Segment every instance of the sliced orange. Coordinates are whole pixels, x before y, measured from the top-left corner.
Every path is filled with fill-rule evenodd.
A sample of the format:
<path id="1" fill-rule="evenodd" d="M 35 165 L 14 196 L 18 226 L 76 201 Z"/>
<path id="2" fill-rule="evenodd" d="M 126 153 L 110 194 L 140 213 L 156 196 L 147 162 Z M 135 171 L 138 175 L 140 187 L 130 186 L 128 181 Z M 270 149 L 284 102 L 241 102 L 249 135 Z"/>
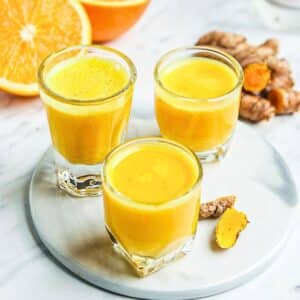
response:
<path id="1" fill-rule="evenodd" d="M 90 18 L 93 30 L 93 40 L 99 42 L 108 41 L 116 38 L 125 32 L 136 23 L 147 7 L 151 0 L 81 0 Z"/>
<path id="2" fill-rule="evenodd" d="M 38 94 L 37 73 L 38 66 L 43 59 L 52 52 L 62 48 L 77 44 L 89 44 L 91 41 L 91 26 L 87 15 L 84 9 L 78 1 L 74 0 L 0 0 L 0 89 L 16 94 L 25 96 Z"/>

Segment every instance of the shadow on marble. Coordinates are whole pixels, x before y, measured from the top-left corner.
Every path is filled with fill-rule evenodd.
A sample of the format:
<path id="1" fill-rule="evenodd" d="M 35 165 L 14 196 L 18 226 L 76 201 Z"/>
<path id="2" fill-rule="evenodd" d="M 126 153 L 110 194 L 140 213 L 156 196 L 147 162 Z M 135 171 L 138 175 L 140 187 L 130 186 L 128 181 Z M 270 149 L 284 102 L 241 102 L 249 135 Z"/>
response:
<path id="1" fill-rule="evenodd" d="M 70 253 L 72 257 L 90 267 L 89 268 L 94 270 L 101 269 L 109 270 L 110 276 L 132 276 L 137 277 L 133 270 L 127 262 L 119 255 L 113 250 L 111 241 L 107 235 L 92 236 L 88 241 L 81 243 L 73 245 L 69 248 Z"/>

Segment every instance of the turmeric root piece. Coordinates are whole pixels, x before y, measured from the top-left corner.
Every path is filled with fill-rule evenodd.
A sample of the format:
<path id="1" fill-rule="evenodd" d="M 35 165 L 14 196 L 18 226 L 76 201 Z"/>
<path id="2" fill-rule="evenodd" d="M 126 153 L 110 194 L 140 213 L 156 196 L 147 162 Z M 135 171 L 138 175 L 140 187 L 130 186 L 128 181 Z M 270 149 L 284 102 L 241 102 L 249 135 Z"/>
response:
<path id="1" fill-rule="evenodd" d="M 261 60 L 268 58 L 268 57 L 277 55 L 279 46 L 277 39 L 268 39 L 263 43 L 257 46 L 254 46 L 248 43 L 246 37 L 240 34 L 233 33 L 229 32 L 215 31 L 211 31 L 202 36 L 197 42 L 196 45 L 202 45 L 213 46 L 221 48 L 226 51 L 232 55 L 241 63 L 242 59 L 250 55 L 253 55 L 257 57 Z"/>
<path id="2" fill-rule="evenodd" d="M 284 74 L 291 73 L 291 68 L 289 63 L 286 59 L 282 58 L 279 58 L 275 56 L 269 56 L 266 61 L 268 65 L 271 70 L 277 73 Z"/>
<path id="3" fill-rule="evenodd" d="M 292 74 L 290 66 L 287 60 L 282 58 L 279 58 L 272 56 L 267 59 L 267 63 L 269 68 L 272 72 L 271 79 L 266 89 L 267 90 L 269 91 L 276 88 L 291 89 L 294 85 L 294 81 L 292 77 Z"/>
<path id="4" fill-rule="evenodd" d="M 279 44 L 277 39 L 269 39 L 257 46 L 250 44 L 244 36 L 236 33 L 217 31 L 211 31 L 201 37 L 195 45 L 204 45 L 217 47 L 235 57 L 241 65 L 244 71 L 244 92 L 241 99 L 240 112 L 240 117 L 252 122 L 258 122 L 264 120 L 268 120 L 276 114 L 290 114 L 300 110 L 299 97 L 299 92 L 293 91 L 294 82 L 290 65 L 286 59 L 278 57 Z"/>
<path id="5" fill-rule="evenodd" d="M 243 86 L 245 90 L 250 92 L 257 93 L 261 92 L 268 84 L 271 77 L 271 72 L 268 67 L 267 64 L 263 63 L 251 63 L 244 67 L 244 86 Z"/>
<path id="6" fill-rule="evenodd" d="M 218 221 L 215 232 L 216 234 L 216 241 L 219 247 L 223 249 L 227 249 L 233 247 L 237 240 L 240 232 L 245 229 L 248 223 L 247 215 L 242 212 L 238 211 L 233 208 L 228 208 Z"/>
<path id="7" fill-rule="evenodd" d="M 228 49 L 226 48 L 222 48 L 223 50 L 228 52 L 229 53 L 233 56 L 240 62 L 244 59 L 252 55 L 254 51 L 253 47 L 246 42 L 244 42 L 237 45 L 233 48 Z"/>
<path id="8" fill-rule="evenodd" d="M 288 90 L 292 88 L 294 86 L 294 82 L 291 76 L 290 75 L 280 74 L 274 73 L 276 74 L 272 74 L 271 79 L 269 83 L 266 88 L 266 91 L 271 91 L 269 90 L 280 88 Z"/>
<path id="9" fill-rule="evenodd" d="M 224 48 L 233 48 L 237 46 L 239 44 L 244 43 L 246 42 L 246 38 L 242 35 L 234 33 L 225 32 L 217 31 L 211 31 L 204 35 L 197 41 L 196 45 L 207 45 L 219 47 Z"/>
<path id="10" fill-rule="evenodd" d="M 247 41 L 246 37 L 242 35 L 234 33 L 217 31 L 211 31 L 204 35 L 197 41 L 196 45 L 205 46 L 213 46 L 218 48 L 223 51 L 227 52 L 233 56 L 238 60 L 242 59 L 245 57 L 250 55 L 253 51 L 252 47 Z"/>
<path id="11" fill-rule="evenodd" d="M 271 38 L 272 39 L 268 39 L 263 43 L 257 47 L 255 47 L 255 51 L 257 56 L 258 56 L 262 59 L 266 59 L 269 57 L 274 56 L 278 54 L 279 44 L 277 39 Z"/>
<path id="12" fill-rule="evenodd" d="M 275 108 L 275 110 L 276 114 L 280 115 L 285 114 L 290 114 L 295 112 L 300 111 L 300 92 L 298 91 L 290 90 L 286 90 L 282 88 L 273 88 L 268 94 L 268 98 L 271 103 Z"/>
<path id="13" fill-rule="evenodd" d="M 244 119 L 255 123 L 263 120 L 267 120 L 274 116 L 275 112 L 275 109 L 271 103 L 266 99 L 260 96 L 256 95 L 252 95 L 244 93 L 242 93 L 241 101 L 240 105 L 240 109 L 239 113 L 240 117 Z"/>
<path id="14" fill-rule="evenodd" d="M 234 195 L 231 195 L 227 196 L 221 197 L 209 202 L 201 204 L 200 213 L 199 217 L 202 219 L 213 218 L 217 218 L 221 216 L 225 211 L 228 208 L 230 208 L 234 206 L 236 200 L 236 196 Z"/>
<path id="15" fill-rule="evenodd" d="M 274 56 L 277 55 L 278 51 L 278 41 L 275 39 L 268 39 L 262 44 L 258 46 L 254 46 L 247 43 L 238 45 L 236 48 L 232 49 L 229 50 L 229 53 L 235 57 L 243 67 L 249 64 L 250 63 L 258 62 L 262 63 L 266 63 L 266 61 L 270 56 Z"/>

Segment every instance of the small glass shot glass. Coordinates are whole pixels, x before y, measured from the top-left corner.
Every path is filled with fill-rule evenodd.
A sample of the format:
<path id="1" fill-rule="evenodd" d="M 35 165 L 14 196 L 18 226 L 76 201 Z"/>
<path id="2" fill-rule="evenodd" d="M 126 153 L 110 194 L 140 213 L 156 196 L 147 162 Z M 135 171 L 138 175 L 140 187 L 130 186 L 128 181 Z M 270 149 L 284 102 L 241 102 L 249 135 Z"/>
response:
<path id="1" fill-rule="evenodd" d="M 40 93 L 47 115 L 51 138 L 54 149 L 58 186 L 71 195 L 80 197 L 101 195 L 101 169 L 103 160 L 110 150 L 124 141 L 128 121 L 130 113 L 133 92 L 136 79 L 136 69 L 131 60 L 124 54 L 114 49 L 102 46 L 90 45 L 92 46 L 75 46 L 67 48 L 52 54 L 44 60 L 40 66 L 38 74 Z M 70 98 L 58 93 L 49 87 L 46 76 L 56 67 L 72 59 L 79 59 L 83 57 L 93 57 L 113 62 L 116 69 L 123 68 L 128 75 L 128 81 L 119 90 L 112 94 L 101 98 L 91 99 Z M 112 76 L 112 71 L 106 76 Z"/>
<path id="2" fill-rule="evenodd" d="M 156 65 L 154 73 L 155 85 L 155 106 L 156 116 L 162 137 L 174 140 L 187 146 L 197 153 L 202 162 L 208 162 L 217 161 L 223 158 L 226 153 L 238 119 L 241 91 L 243 84 L 243 71 L 237 60 L 230 55 L 216 48 L 196 46 L 175 49 L 162 56 Z M 231 72 L 236 76 L 236 84 L 225 93 L 217 97 L 209 98 L 201 98 L 187 97 L 180 95 L 166 87 L 162 79 L 163 74 L 179 62 L 183 64 L 186 61 L 202 59 L 202 58 L 223 64 Z M 182 80 L 181 84 L 187 86 L 191 83 Z M 202 76 L 206 76 L 203 72 Z"/>
<path id="3" fill-rule="evenodd" d="M 107 157 L 104 163 L 102 176 L 104 209 L 106 228 L 113 244 L 114 249 L 130 263 L 138 275 L 143 277 L 158 270 L 173 261 L 183 256 L 191 250 L 198 223 L 200 204 L 200 186 L 202 178 L 202 167 L 200 161 L 193 151 L 173 141 L 161 138 L 149 138 L 137 138 L 115 148 Z M 154 203 L 139 201 L 123 194 L 114 184 L 112 172 L 118 172 L 118 164 L 129 155 L 138 151 L 147 151 L 147 147 L 168 151 L 174 151 L 188 160 L 191 164 L 195 181 L 179 196 L 164 202 Z M 160 172 L 166 167 L 160 160 L 155 167 L 152 163 L 150 169 Z M 136 169 L 131 160 L 131 175 L 136 177 Z M 150 171 L 145 174 L 145 178 L 138 177 L 139 181 L 153 175 Z M 159 181 L 161 186 L 161 181 L 168 180 L 174 182 L 174 174 L 173 178 L 165 178 Z M 154 186 L 150 188 L 156 189 L 158 187 Z M 166 190 L 161 188 L 162 193 Z M 126 176 L 125 174 L 119 176 Z"/>

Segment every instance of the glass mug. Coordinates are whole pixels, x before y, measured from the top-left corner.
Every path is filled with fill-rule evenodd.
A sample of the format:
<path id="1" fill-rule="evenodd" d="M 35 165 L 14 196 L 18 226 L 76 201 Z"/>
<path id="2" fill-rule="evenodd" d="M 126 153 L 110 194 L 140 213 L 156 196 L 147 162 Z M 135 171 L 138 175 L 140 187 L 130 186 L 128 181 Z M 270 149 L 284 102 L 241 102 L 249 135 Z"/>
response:
<path id="1" fill-rule="evenodd" d="M 198 157 L 189 149 L 173 141 L 160 138 L 153 138 L 149 137 L 132 140 L 113 149 L 104 161 L 102 176 L 104 211 L 106 227 L 113 244 L 115 250 L 129 262 L 140 276 L 144 276 L 156 271 L 187 253 L 191 250 L 192 243 L 197 229 L 200 205 L 200 186 L 202 178 L 202 168 Z M 132 159 L 127 165 L 130 174 L 124 174 L 124 168 L 119 168 L 125 158 L 140 151 L 147 151 L 147 146 L 156 151 L 166 151 L 166 156 L 177 154 L 175 162 L 181 164 L 181 157 L 189 161 L 191 167 L 184 172 L 190 171 L 187 178 L 194 178 L 188 186 L 184 184 L 182 191 L 180 195 L 162 202 L 160 196 L 169 197 L 168 188 L 173 189 L 174 181 L 174 176 L 180 176 L 179 172 L 173 172 L 172 165 L 165 164 L 155 155 L 151 158 L 140 157 L 141 161 L 135 165 Z M 127 190 L 127 195 L 116 183 L 116 175 Z M 140 169 L 141 162 L 151 165 L 145 167 L 150 172 L 145 172 Z M 138 185 L 133 185 L 129 175 L 134 176 L 134 181 L 138 181 Z M 165 180 L 169 181 L 167 187 L 162 185 Z M 157 191 L 152 193 L 145 190 L 149 189 Z M 150 200 L 145 201 L 145 193 Z M 154 176 L 148 182 L 150 176 Z M 124 177 L 128 182 L 124 183 Z M 149 186 L 151 181 L 153 186 Z"/>
<path id="2" fill-rule="evenodd" d="M 38 75 L 40 91 L 40 95 L 46 111 L 54 151 L 58 183 L 59 187 L 74 196 L 93 196 L 101 194 L 101 167 L 105 157 L 112 148 L 123 142 L 125 135 L 131 107 L 132 98 L 136 76 L 136 68 L 130 59 L 122 53 L 112 48 L 90 45 L 92 46 L 76 46 L 65 49 L 52 54 L 43 61 L 39 69 Z M 99 97 L 89 98 L 80 94 L 75 97 L 69 97 L 58 91 L 49 84 L 49 79 L 54 70 L 62 69 L 81 59 L 86 59 L 97 64 L 99 60 L 108 66 L 103 81 L 108 82 L 115 76 L 119 76 L 121 71 L 127 80 L 111 94 Z M 96 87 L 101 91 L 101 81 L 94 78 L 93 83 L 86 90 Z M 92 70 L 90 73 L 82 71 L 83 78 L 78 75 L 79 79 L 84 80 L 89 76 L 93 76 Z M 78 79 L 72 77 L 70 82 Z M 64 84 L 65 77 L 60 84 Z"/>
<path id="3" fill-rule="evenodd" d="M 155 106 L 156 116 L 162 136 L 179 142 L 189 147 L 196 152 L 202 162 L 216 161 L 222 158 L 226 153 L 238 119 L 241 91 L 243 84 L 243 71 L 240 65 L 231 55 L 212 47 L 203 47 L 195 46 L 176 49 L 169 52 L 163 56 L 158 62 L 155 68 L 154 76 L 155 80 Z M 164 83 L 167 79 L 170 85 L 177 81 L 181 88 L 185 89 L 189 89 L 192 84 L 188 79 L 193 70 L 184 69 L 175 75 L 171 74 L 173 69 L 180 65 L 196 63 L 200 59 L 204 60 L 209 63 L 217 64 L 218 69 L 225 68 L 232 78 L 231 87 L 226 91 L 216 97 L 188 97 L 178 93 Z M 200 74 L 205 78 L 205 73 L 201 74 L 201 69 L 195 71 L 194 75 Z M 197 83 L 194 82 L 193 88 L 197 88 Z M 211 89 L 213 91 L 217 85 L 213 85 Z"/>

